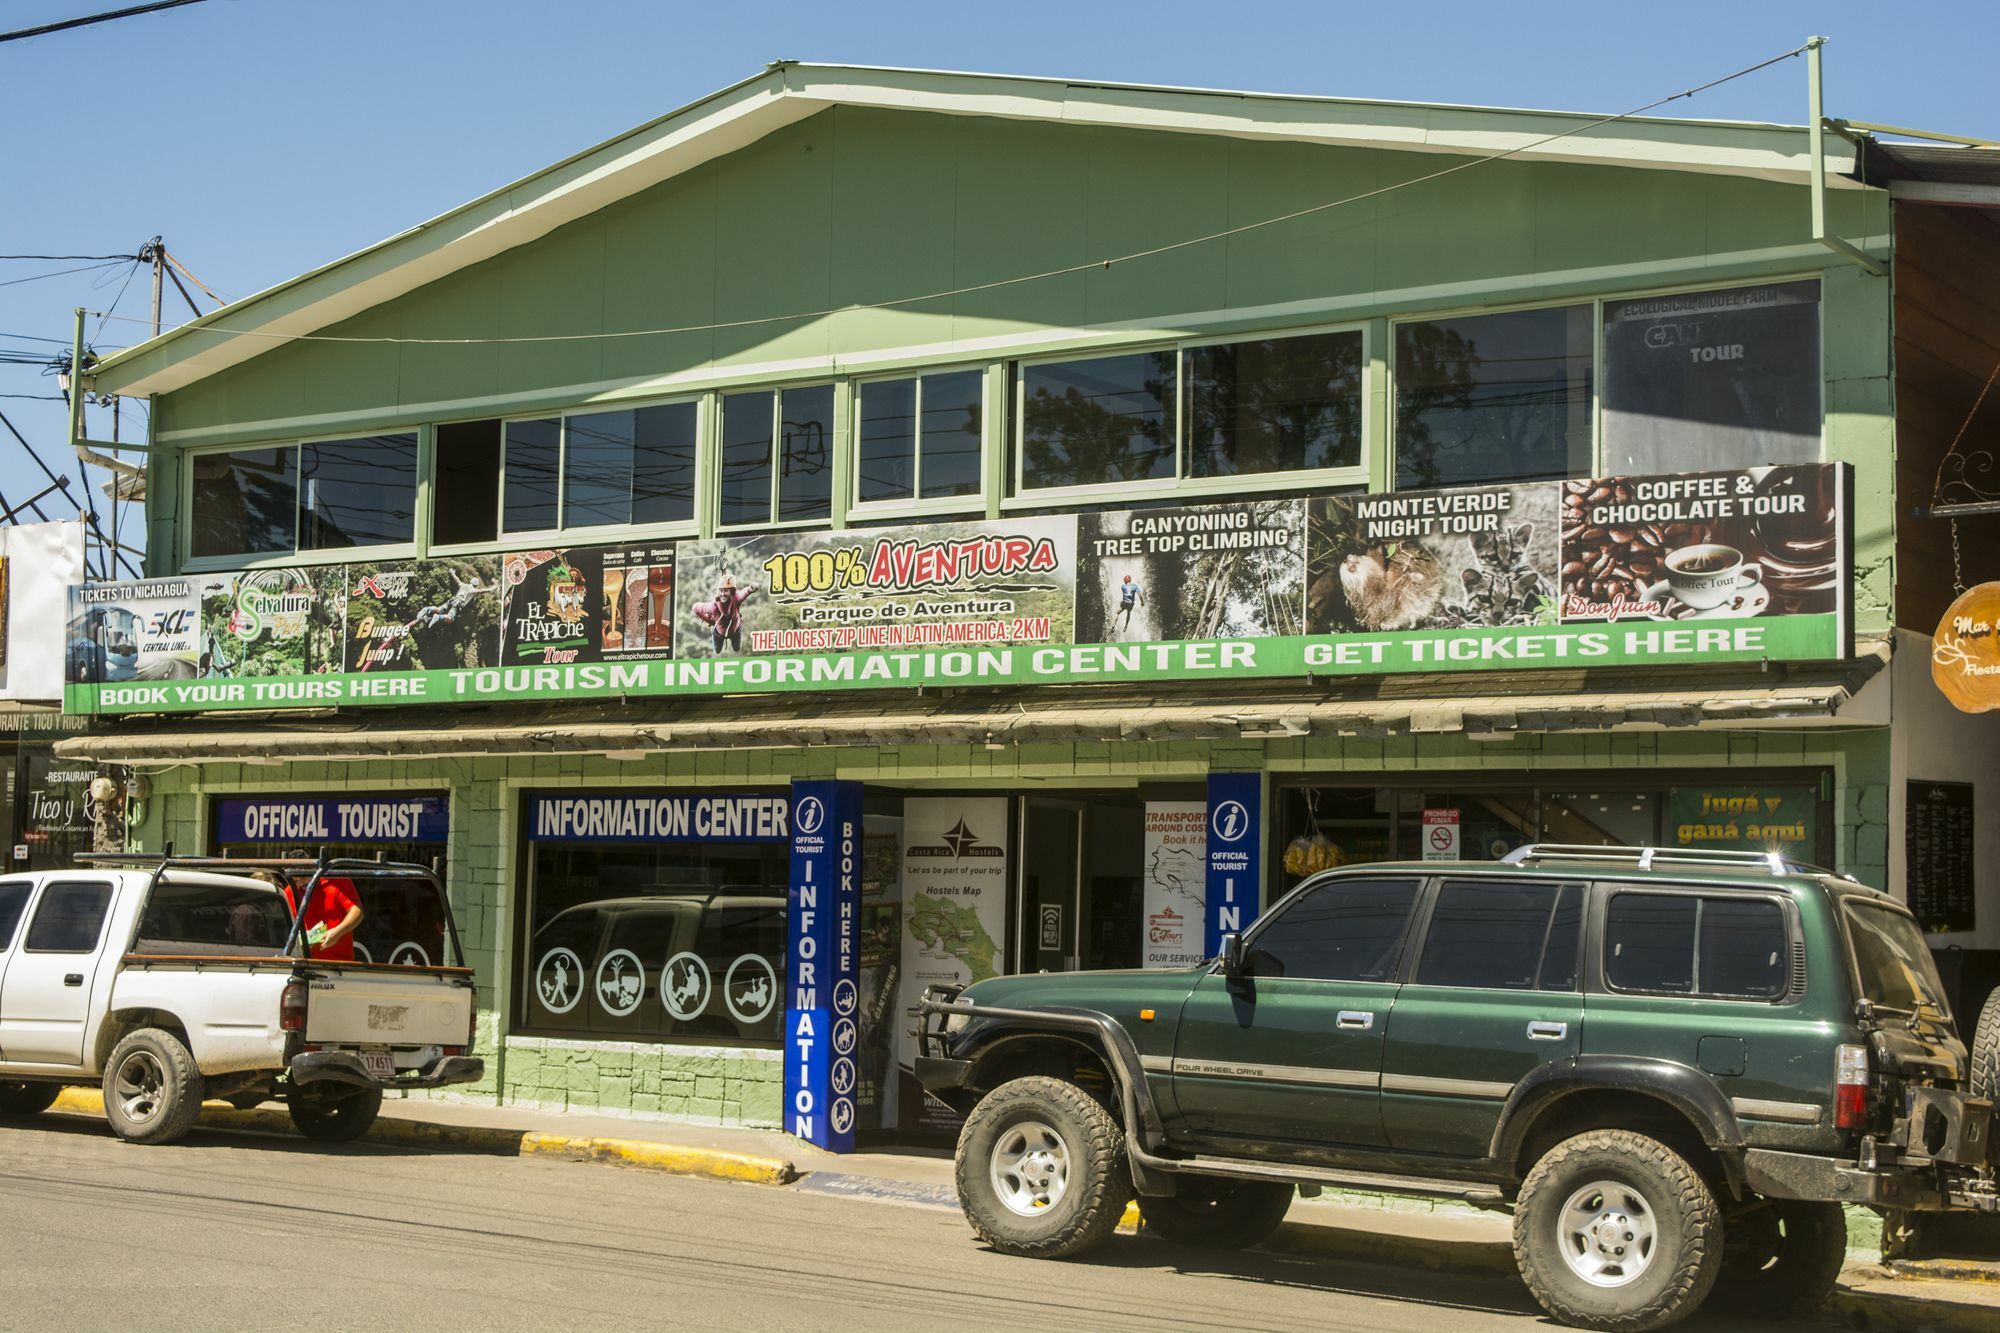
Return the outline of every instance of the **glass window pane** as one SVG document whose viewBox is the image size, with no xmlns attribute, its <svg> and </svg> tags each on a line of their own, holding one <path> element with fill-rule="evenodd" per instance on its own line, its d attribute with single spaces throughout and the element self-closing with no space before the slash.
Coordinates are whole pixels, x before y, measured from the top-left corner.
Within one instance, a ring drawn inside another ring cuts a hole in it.
<svg viewBox="0 0 2000 1333">
<path fill-rule="evenodd" d="M 417 436 L 413 433 L 307 443 L 300 448 L 301 516 L 301 549 L 328 549 L 410 542 L 416 538 L 414 525 L 417 479 Z"/>
<path fill-rule="evenodd" d="M 435 482 L 433 490 L 433 541 L 439 545 L 491 541 L 497 536 L 500 484 L 500 422 L 489 420 L 440 424 L 435 429 Z"/>
<path fill-rule="evenodd" d="M 1612 472 L 1661 473 L 1732 469 L 1770 464 L 1819 462 L 1821 454 L 1821 372 L 1819 286 L 1808 281 L 1605 303 L 1605 467 Z"/>
<path fill-rule="evenodd" d="M 1340 880 L 1311 891 L 1290 905 L 1256 933 L 1247 961 L 1252 974 L 1277 977 L 1375 981 L 1391 980 L 1399 961 L 1402 937 L 1417 890 L 1416 880 Z"/>
<path fill-rule="evenodd" d="M 1569 792 L 1551 792 L 1542 797 L 1540 842 L 1635 847 L 1658 845 L 1658 817 L 1662 797 L 1656 792 Z"/>
<path fill-rule="evenodd" d="M 296 449 L 289 446 L 194 455 L 192 465 L 192 515 L 190 551 L 194 557 L 292 552 L 295 548 L 297 526 Z"/>
<path fill-rule="evenodd" d="M 1533 988 L 1558 890 L 1553 885 L 1446 884 L 1441 891 L 1427 932 L 1417 978 L 1418 984 L 1497 989 L 1526 989 Z"/>
<path fill-rule="evenodd" d="M 981 449 L 983 433 L 983 373 L 976 370 L 924 377 L 922 388 L 921 497 L 926 499 L 976 495 L 981 491 Z"/>
<path fill-rule="evenodd" d="M 1577 983 L 1577 965 L 1580 954 L 1583 910 L 1583 892 L 1579 886 L 1565 886 L 1552 921 L 1539 972 L 1538 988 L 1544 990 L 1575 990 Z"/>
<path fill-rule="evenodd" d="M 1625 892 L 1614 895 L 1608 908 L 1605 929 L 1605 975 L 1611 986 L 1620 990 L 1686 993 L 1693 991 L 1693 970 L 1698 900 L 1691 896 L 1672 896 Z"/>
<path fill-rule="evenodd" d="M 270 954 L 281 951 L 288 937 L 293 918 L 284 895 L 275 887 L 250 881 L 233 886 L 169 881 L 155 887 L 147 900 L 136 935 L 135 953 L 168 953 Z"/>
<path fill-rule="evenodd" d="M 699 417 L 698 404 L 687 402 L 638 409 L 634 414 L 634 458 L 632 482 L 632 521 L 636 524 L 685 523 L 694 520 Z"/>
<path fill-rule="evenodd" d="M 563 529 L 631 523 L 634 462 L 634 412 L 624 410 L 571 415 L 563 419 L 566 436 L 562 498 L 562 525 Z"/>
<path fill-rule="evenodd" d="M 778 455 L 779 521 L 799 521 L 831 517 L 834 392 L 831 385 L 784 390 L 780 396 L 780 441 Z"/>
<path fill-rule="evenodd" d="M 103 883 L 59 883 L 46 887 L 35 910 L 34 918 L 24 941 L 24 947 L 27 951 L 77 954 L 93 952 L 96 948 L 111 897 L 111 885 Z"/>
<path fill-rule="evenodd" d="M 768 523 L 771 519 L 772 493 L 771 474 L 772 450 L 773 395 L 767 391 L 728 395 L 723 400 L 722 447 L 719 522 L 724 525 Z"/>
<path fill-rule="evenodd" d="M 1175 476 L 1175 380 L 1177 355 L 1170 350 L 1023 367 L 1023 489 L 1127 482 Z"/>
<path fill-rule="evenodd" d="M 1585 476 L 1591 472 L 1592 312 L 1588 305 L 1404 323 L 1396 326 L 1396 486 L 1405 489 Z"/>
<path fill-rule="evenodd" d="M 1786 932 L 1781 911 L 1774 902 L 1715 898 L 1703 900 L 1700 924 L 1700 991 L 1705 994 L 1774 1000 L 1784 992 L 1789 974 Z"/>
<path fill-rule="evenodd" d="M 1184 354 L 1189 475 L 1204 477 L 1357 466 L 1361 461 L 1362 335 L 1356 331 L 1191 348 Z"/>
<path fill-rule="evenodd" d="M 860 397 L 857 496 L 860 502 L 907 499 L 915 495 L 916 382 L 913 378 L 862 384 L 857 391 Z"/>
<path fill-rule="evenodd" d="M 550 530 L 558 526 L 559 471 L 561 452 L 561 423 L 558 417 L 508 422 L 505 428 L 505 473 L 503 530 L 510 533 Z"/>
<path fill-rule="evenodd" d="M 4 951 L 11 945 L 14 934 L 33 886 L 29 881 L 0 882 L 0 951 Z"/>
</svg>

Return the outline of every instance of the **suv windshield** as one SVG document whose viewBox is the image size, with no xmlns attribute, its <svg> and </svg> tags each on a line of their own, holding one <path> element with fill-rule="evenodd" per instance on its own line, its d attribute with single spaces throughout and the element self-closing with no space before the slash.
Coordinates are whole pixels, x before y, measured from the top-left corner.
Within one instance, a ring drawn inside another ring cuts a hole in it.
<svg viewBox="0 0 2000 1333">
<path fill-rule="evenodd" d="M 1909 1013 L 1926 1006 L 1940 1017 L 1947 1016 L 1941 996 L 1943 992 L 1929 949 L 1914 918 L 1891 908 L 1849 898 L 1844 907 L 1862 996 L 1879 1006 Z"/>
</svg>

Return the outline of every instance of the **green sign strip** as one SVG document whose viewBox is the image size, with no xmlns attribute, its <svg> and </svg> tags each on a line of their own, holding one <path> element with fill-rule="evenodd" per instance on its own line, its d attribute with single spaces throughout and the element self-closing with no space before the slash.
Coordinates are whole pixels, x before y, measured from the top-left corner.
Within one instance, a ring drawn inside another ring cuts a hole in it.
<svg viewBox="0 0 2000 1333">
<path fill-rule="evenodd" d="M 1726 621 L 1635 621 L 1130 644 L 1020 644 L 834 654 L 760 655 L 399 672 L 356 672 L 282 678 L 135 682 L 65 687 L 65 707 L 71 713 L 115 714 L 644 697 L 675 697 L 754 692 L 788 693 L 933 686 L 1029 685 L 1358 675 L 1836 659 L 1844 652 L 1837 615 L 1830 614 Z"/>
</svg>

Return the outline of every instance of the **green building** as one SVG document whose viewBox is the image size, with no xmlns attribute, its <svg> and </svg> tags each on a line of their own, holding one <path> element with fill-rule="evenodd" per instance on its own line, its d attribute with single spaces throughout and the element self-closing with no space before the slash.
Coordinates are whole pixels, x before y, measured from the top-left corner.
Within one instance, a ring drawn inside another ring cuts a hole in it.
<svg viewBox="0 0 2000 1333">
<path fill-rule="evenodd" d="M 1774 849 L 1913 894 L 1940 942 L 2000 948 L 2000 896 L 1969 850 L 1998 834 L 1992 723 L 1951 710 L 1929 681 L 1929 638 L 1953 592 L 1949 524 L 1914 515 L 2000 348 L 2000 266 L 1973 148 L 1901 148 L 1850 129 L 1557 114 L 785 63 L 394 237 L 102 361 L 98 390 L 150 399 L 147 583 L 82 589 L 72 599 L 70 708 L 101 722 L 59 752 L 131 769 L 133 845 L 262 855 L 304 847 L 440 861 L 479 981 L 488 1098 L 729 1123 L 784 1124 L 786 1011 L 802 1003 L 791 839 L 810 822 L 791 784 L 835 780 L 861 804 L 850 992 L 860 1132 L 944 1127 L 896 1066 L 920 987 L 992 972 L 1192 960 L 1315 867 L 1366 860 L 1497 856 L 1531 840 Z M 385 909 L 364 947 L 412 959 Z M 1969 581 L 1991 530 L 1959 524 Z"/>
</svg>

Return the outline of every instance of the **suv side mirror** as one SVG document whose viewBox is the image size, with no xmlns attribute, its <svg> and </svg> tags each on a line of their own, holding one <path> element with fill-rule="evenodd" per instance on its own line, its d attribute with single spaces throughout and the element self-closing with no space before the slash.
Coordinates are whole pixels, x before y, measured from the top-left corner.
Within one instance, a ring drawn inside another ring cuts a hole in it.
<svg viewBox="0 0 2000 1333">
<path fill-rule="evenodd" d="M 1226 977 L 1235 978 L 1245 974 L 1245 959 L 1241 935 L 1234 933 L 1222 935 L 1220 946 L 1220 959 L 1222 972 Z"/>
</svg>

